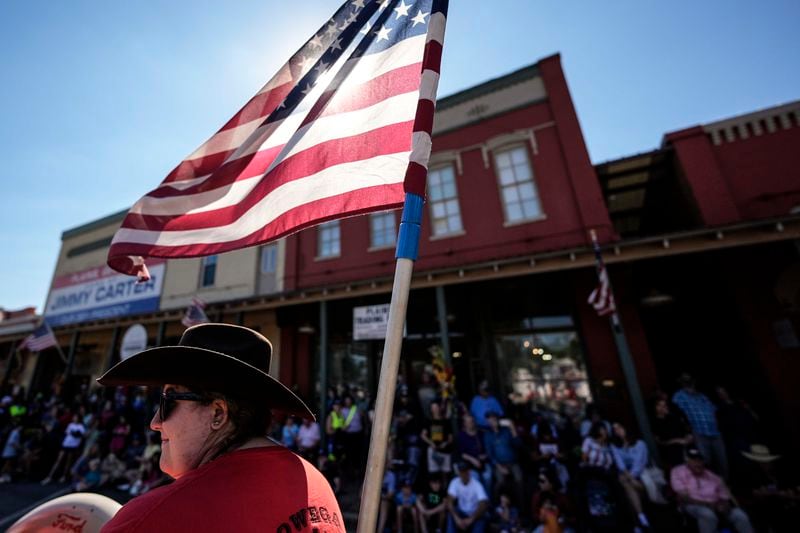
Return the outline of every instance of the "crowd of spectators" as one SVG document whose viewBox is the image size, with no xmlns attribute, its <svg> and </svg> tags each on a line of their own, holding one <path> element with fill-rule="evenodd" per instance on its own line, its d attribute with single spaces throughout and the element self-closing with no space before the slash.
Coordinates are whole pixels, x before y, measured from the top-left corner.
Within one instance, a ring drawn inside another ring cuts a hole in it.
<svg viewBox="0 0 800 533">
<path fill-rule="evenodd" d="M 688 525 L 704 533 L 724 526 L 743 533 L 755 530 L 790 531 L 800 516 L 800 486 L 761 440 L 758 417 L 745 403 L 733 400 L 724 388 L 715 389 L 716 402 L 696 389 L 691 376 L 683 376 L 674 395 L 657 394 L 652 405 L 651 424 L 660 460 L 656 463 L 640 435 L 629 425 L 607 419 L 595 404 L 587 404 L 581 413 L 531 404 L 518 404 L 495 394 L 484 381 L 469 401 L 454 397 L 451 387 L 426 372 L 416 387 L 398 383 L 379 518 L 379 531 L 463 531 L 532 532 L 680 530 Z M 19 387 L 0 395 L 0 483 L 18 482 L 67 483 L 78 492 L 111 486 L 135 496 L 168 481 L 159 470 L 160 436 L 148 428 L 159 394 L 145 388 L 91 389 L 82 386 L 75 394 L 26 395 Z M 338 494 L 357 489 L 364 473 L 373 405 L 362 388 L 330 387 L 326 395 L 326 415 L 317 422 L 290 418 L 274 420 L 271 437 L 320 467 Z"/>
<path fill-rule="evenodd" d="M 145 492 L 165 481 L 159 468 L 160 450 L 160 436 L 149 429 L 149 422 L 157 402 L 150 398 L 146 389 L 129 390 L 121 388 L 115 390 L 93 389 L 83 386 L 74 394 L 64 394 L 58 389 L 49 395 L 37 394 L 28 399 L 23 388 L 15 387 L 0 395 L 0 442 L 2 446 L 2 470 L 0 474 L 0 484 L 21 481 L 39 481 L 43 486 L 51 483 L 68 484 L 76 491 L 96 490 L 106 486 L 113 486 L 134 496 Z"/>
<path fill-rule="evenodd" d="M 484 381 L 470 401 L 459 401 L 450 394 L 429 394 L 430 377 L 421 379 L 420 392 L 400 382 L 393 416 L 389 460 L 383 482 L 379 531 L 479 531 L 556 533 L 574 531 L 717 531 L 719 527 L 742 533 L 758 530 L 791 531 L 800 516 L 800 487 L 790 475 L 779 475 L 774 465 L 781 459 L 761 443 L 756 415 L 742 402 L 733 402 L 723 388 L 717 388 L 715 403 L 695 389 L 690 376 L 683 376 L 674 395 L 656 394 L 650 414 L 660 460 L 652 457 L 642 437 L 628 424 L 606 419 L 596 405 L 588 404 L 580 416 L 534 404 L 517 405 L 493 393 Z M 369 409 L 357 411 L 369 425 Z M 337 424 L 328 423 L 329 433 L 335 435 Z M 347 423 L 347 414 L 333 416 Z M 345 444 L 341 454 L 349 454 Z M 333 401 L 333 409 L 342 409 Z"/>
</svg>

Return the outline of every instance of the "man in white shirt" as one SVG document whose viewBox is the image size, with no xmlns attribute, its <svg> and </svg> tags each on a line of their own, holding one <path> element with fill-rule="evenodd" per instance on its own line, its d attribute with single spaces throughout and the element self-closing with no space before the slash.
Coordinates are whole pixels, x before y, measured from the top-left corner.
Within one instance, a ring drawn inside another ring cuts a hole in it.
<svg viewBox="0 0 800 533">
<path fill-rule="evenodd" d="M 485 512 L 488 506 L 488 497 L 482 485 L 471 474 L 468 463 L 461 462 L 457 464 L 458 474 L 449 484 L 447 504 L 448 512 L 448 533 L 454 533 L 460 531 L 465 531 L 473 533 L 481 533 L 485 530 L 486 524 Z"/>
<path fill-rule="evenodd" d="M 298 431 L 296 440 L 299 454 L 314 464 L 316 458 L 321 437 L 319 424 L 308 419 L 303 419 L 303 422 Z"/>
</svg>

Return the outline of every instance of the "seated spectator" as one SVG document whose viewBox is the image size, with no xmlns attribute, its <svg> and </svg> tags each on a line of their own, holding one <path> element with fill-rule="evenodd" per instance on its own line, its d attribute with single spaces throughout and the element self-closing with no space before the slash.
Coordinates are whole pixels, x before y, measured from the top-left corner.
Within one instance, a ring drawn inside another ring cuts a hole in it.
<svg viewBox="0 0 800 533">
<path fill-rule="evenodd" d="M 499 533 L 515 533 L 520 530 L 519 510 L 511 504 L 511 499 L 507 493 L 501 493 L 499 502 L 494 511 L 494 517 L 492 523 Z"/>
<path fill-rule="evenodd" d="M 669 469 L 683 463 L 685 447 L 691 443 L 693 439 L 691 432 L 684 418 L 680 415 L 671 411 L 667 398 L 658 398 L 655 403 L 652 429 L 657 446 L 658 445 L 661 458 Z"/>
<path fill-rule="evenodd" d="M 430 475 L 441 474 L 444 480 L 451 469 L 452 443 L 453 445 L 452 425 L 451 421 L 443 418 L 440 404 L 434 400 L 430 405 L 431 419 L 427 421 L 420 435 L 421 440 L 427 444 L 427 462 L 428 472 Z"/>
<path fill-rule="evenodd" d="M 560 485 L 559 478 L 553 470 L 548 468 L 543 468 L 539 470 L 537 490 L 533 494 L 531 503 L 532 519 L 538 526 L 534 529 L 534 533 L 544 533 L 573 531 L 576 520 L 575 514 L 564 487 Z"/>
<path fill-rule="evenodd" d="M 775 468 L 781 456 L 772 454 L 767 446 L 754 443 L 747 452 L 740 452 L 750 466 L 745 472 L 738 493 L 742 504 L 750 510 L 754 525 L 760 531 L 786 532 L 793 531 L 800 521 L 800 488 L 788 475 L 788 468 Z"/>
<path fill-rule="evenodd" d="M 410 518 L 412 522 L 414 531 L 418 531 L 418 526 L 417 497 L 412 488 L 412 482 L 408 479 L 404 479 L 402 483 L 401 489 L 395 496 L 396 520 L 396 532 L 402 533 L 405 519 Z"/>
<path fill-rule="evenodd" d="M 447 533 L 454 533 L 458 531 L 467 531 L 473 533 L 482 533 L 485 529 L 487 519 L 485 515 L 488 505 L 488 498 L 482 484 L 472 477 L 469 464 L 461 462 L 457 465 L 458 475 L 449 483 L 447 500 L 448 516 Z"/>
<path fill-rule="evenodd" d="M 482 435 L 479 432 L 473 416 L 466 412 L 463 416 L 463 427 L 459 432 L 456 440 L 457 452 L 461 461 L 465 461 L 470 465 L 471 469 L 479 474 L 481 482 L 486 490 L 491 490 L 492 471 L 491 464 L 485 451 Z"/>
<path fill-rule="evenodd" d="M 101 471 L 106 482 L 113 483 L 128 481 L 125 477 L 126 468 L 125 463 L 118 458 L 114 453 L 109 452 L 101 463 Z"/>
<path fill-rule="evenodd" d="M 101 462 L 99 458 L 92 458 L 88 464 L 88 470 L 78 477 L 77 481 L 73 484 L 73 491 L 78 492 L 82 492 L 99 487 L 101 484 L 102 479 Z"/>
<path fill-rule="evenodd" d="M 131 431 L 131 427 L 124 416 L 120 416 L 118 422 L 114 427 L 112 431 L 112 436 L 110 444 L 110 450 L 115 453 L 119 454 L 126 446 Z"/>
<path fill-rule="evenodd" d="M 478 385 L 478 394 L 473 397 L 470 406 L 470 412 L 474 418 L 479 429 L 484 430 L 488 430 L 488 422 L 485 416 L 490 412 L 496 413 L 500 417 L 504 416 L 504 412 L 500 403 L 490 392 L 488 382 L 484 380 Z"/>
<path fill-rule="evenodd" d="M 439 476 L 431 476 L 428 481 L 428 488 L 417 499 L 416 507 L 417 506 L 420 528 L 423 533 L 428 533 L 429 530 L 436 531 L 441 531 L 444 529 L 445 521 L 447 515 L 446 496 L 442 488 L 442 483 Z"/>
<path fill-rule="evenodd" d="M 746 513 L 742 510 L 732 505 L 731 496 L 723 480 L 706 468 L 704 457 L 697 447 L 689 447 L 686 452 L 686 463 L 672 469 L 670 477 L 671 486 L 677 496 L 682 507 L 685 512 L 696 519 L 700 533 L 711 533 L 716 532 L 720 517 L 726 519 L 738 533 L 751 533 L 753 529 Z"/>
<path fill-rule="evenodd" d="M 395 500 L 396 486 L 396 478 L 394 472 L 387 468 L 385 471 L 381 489 L 381 500 L 378 521 L 378 532 L 383 533 L 384 530 Z"/>
<path fill-rule="evenodd" d="M 518 462 L 517 451 L 520 444 L 516 429 L 510 420 L 504 419 L 502 426 L 497 413 L 489 412 L 486 416 L 490 429 L 484 433 L 484 443 L 495 478 L 494 493 L 499 495 L 500 489 L 510 483 L 513 476 L 514 486 L 518 499 L 522 489 L 522 470 Z"/>
<path fill-rule="evenodd" d="M 582 454 L 582 466 L 602 472 L 607 472 L 613 467 L 613 458 L 608 446 L 608 432 L 604 421 L 597 421 L 591 427 L 586 438 L 584 440 L 581 448 Z"/>
<path fill-rule="evenodd" d="M 613 434 L 611 450 L 618 473 L 618 478 L 628 501 L 636 515 L 639 525 L 646 528 L 651 526 L 643 511 L 641 496 L 645 489 L 640 478 L 648 462 L 648 450 L 643 440 L 631 438 L 626 428 L 619 423 L 614 423 L 612 427 Z"/>
</svg>

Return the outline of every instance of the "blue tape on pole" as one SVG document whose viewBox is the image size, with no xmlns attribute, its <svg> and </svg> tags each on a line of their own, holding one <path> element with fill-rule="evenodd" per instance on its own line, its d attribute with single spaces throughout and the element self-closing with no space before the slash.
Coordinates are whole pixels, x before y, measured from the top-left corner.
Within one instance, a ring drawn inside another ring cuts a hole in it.
<svg viewBox="0 0 800 533">
<path fill-rule="evenodd" d="M 423 212 L 424 198 L 415 194 L 407 193 L 405 197 L 405 202 L 402 215 L 396 251 L 396 258 L 404 258 L 416 260 L 418 256 L 418 250 L 421 231 L 421 225 Z"/>
</svg>

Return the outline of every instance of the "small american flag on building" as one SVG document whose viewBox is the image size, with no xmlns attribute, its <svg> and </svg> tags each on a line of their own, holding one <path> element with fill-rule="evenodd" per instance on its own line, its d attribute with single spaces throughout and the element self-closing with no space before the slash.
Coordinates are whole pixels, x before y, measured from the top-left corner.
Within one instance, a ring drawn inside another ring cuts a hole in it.
<svg viewBox="0 0 800 533">
<path fill-rule="evenodd" d="M 38 352 L 51 347 L 57 347 L 58 345 L 57 340 L 51 328 L 46 322 L 42 322 L 30 335 L 23 340 L 18 349 L 26 348 L 31 351 Z"/>
<path fill-rule="evenodd" d="M 598 286 L 591 292 L 587 301 L 595 309 L 599 316 L 605 316 L 616 311 L 614 296 L 611 287 L 607 271 L 603 261 L 600 248 L 594 231 L 592 229 L 591 234 L 596 262 L 596 270 L 598 278 Z"/>
<path fill-rule="evenodd" d="M 209 322 L 209 319 L 204 310 L 207 304 L 202 300 L 198 298 L 193 298 L 191 303 L 187 308 L 181 322 L 187 328 L 192 326 Z"/>
<path fill-rule="evenodd" d="M 402 206 L 406 192 L 424 196 L 426 175 L 448 0 L 348 0 L 289 60 L 267 84 L 213 136 L 178 165 L 159 186 L 139 200 L 126 216 L 110 247 L 108 265 L 121 272 L 148 277 L 143 257 L 193 257 L 215 254 L 264 243 L 332 219 Z"/>
</svg>

